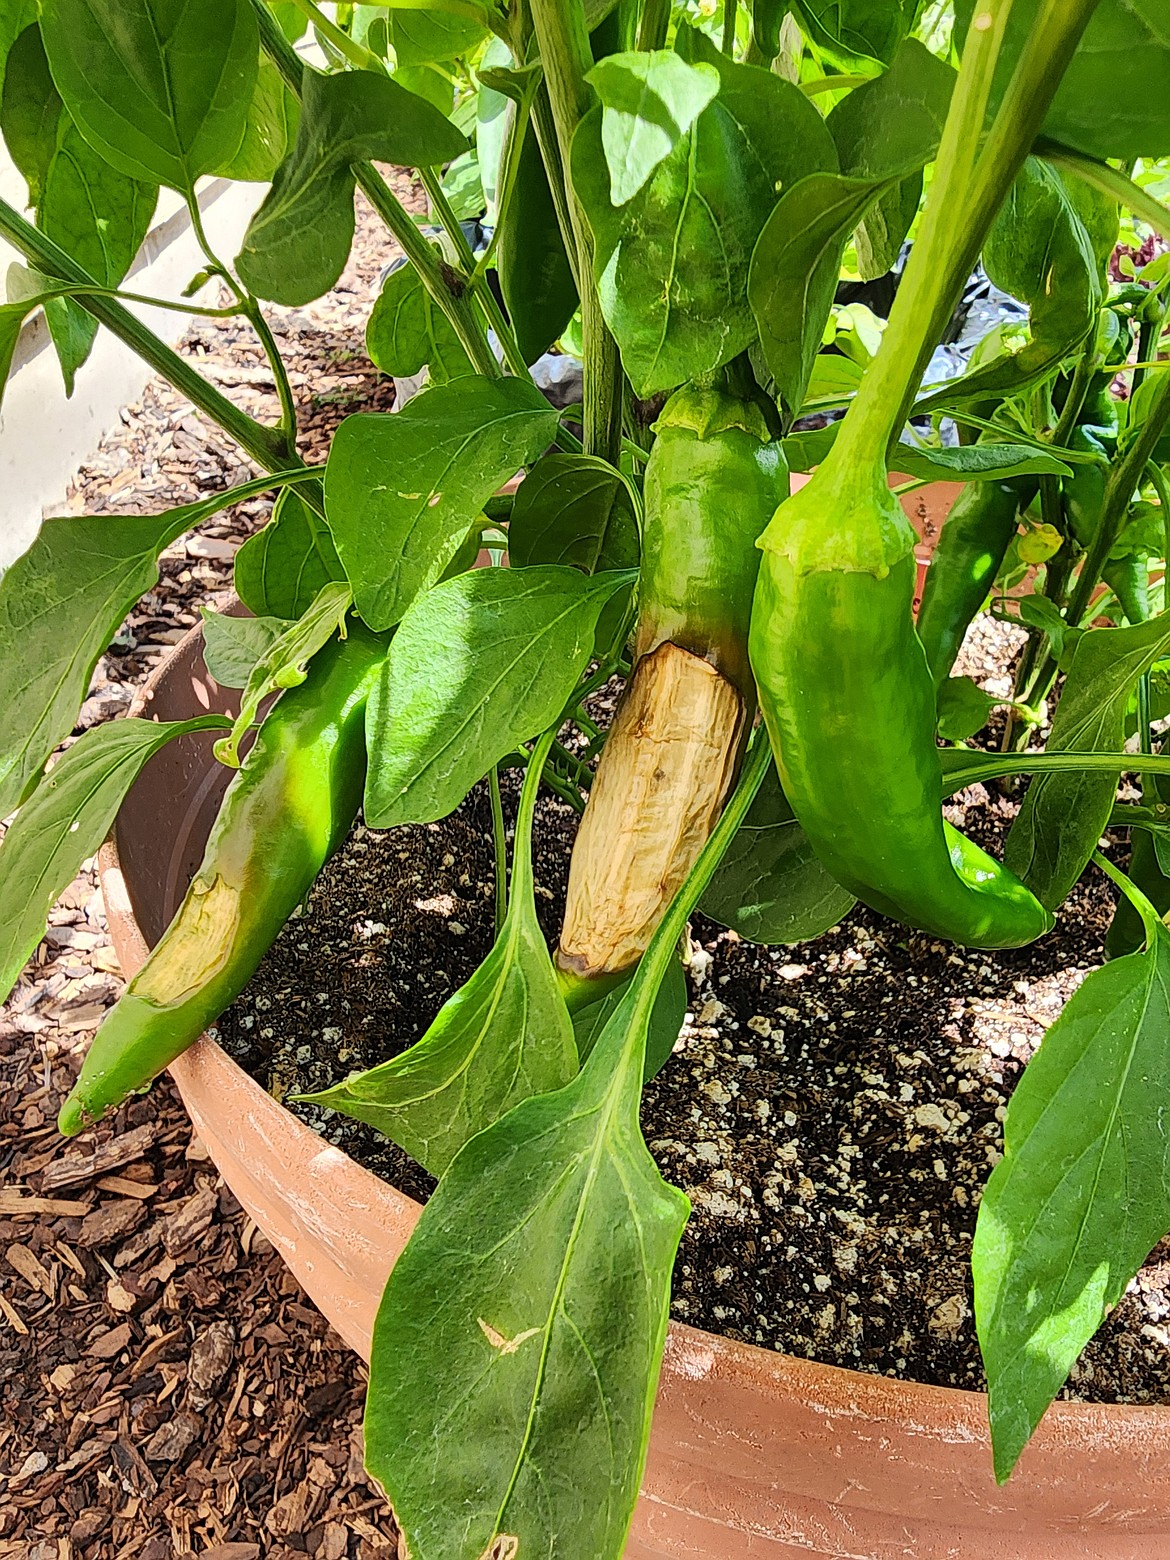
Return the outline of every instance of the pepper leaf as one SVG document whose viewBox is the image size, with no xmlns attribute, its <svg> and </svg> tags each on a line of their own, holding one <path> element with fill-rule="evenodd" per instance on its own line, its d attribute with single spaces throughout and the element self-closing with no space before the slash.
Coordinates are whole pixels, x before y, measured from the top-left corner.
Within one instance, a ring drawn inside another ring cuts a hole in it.
<svg viewBox="0 0 1170 1560">
<path fill-rule="evenodd" d="M 464 15 L 441 15 L 441 7 L 413 5 L 399 9 L 392 7 L 387 16 L 389 36 L 398 65 L 407 68 L 453 59 L 475 48 L 486 32 L 484 24 Z"/>
<path fill-rule="evenodd" d="M 326 583 L 346 579 L 328 525 L 292 488 L 286 488 L 278 497 L 270 521 L 244 542 L 235 555 L 233 576 L 236 592 L 247 607 L 258 616 L 273 616 L 290 620 L 300 618 Z"/>
<path fill-rule="evenodd" d="M 203 620 L 203 655 L 205 664 L 212 677 L 223 687 L 244 689 L 254 669 L 276 640 L 293 625 L 287 620 L 274 617 L 243 616 L 221 613 L 205 606 L 200 609 Z"/>
<path fill-rule="evenodd" d="M 747 815 L 715 871 L 699 905 L 703 913 L 757 944 L 790 944 L 816 938 L 847 915 L 856 901 L 822 866 L 787 801 L 774 766 L 769 769 Z"/>
<path fill-rule="evenodd" d="M 1164 0 L 1099 0 L 1077 49 L 1062 78 L 1042 127 L 1045 135 L 1092 156 L 1129 162 L 1138 157 L 1160 157 L 1170 153 L 1170 20 Z M 1040 0 L 1013 0 L 996 74 L 996 96 L 1005 86 L 1024 39 L 1035 25 L 1040 11 Z M 956 0 L 956 40 L 961 42 L 974 9 L 974 0 Z"/>
<path fill-rule="evenodd" d="M 531 119 L 525 132 L 511 194 L 499 214 L 497 268 L 507 310 L 526 363 L 534 363 L 566 329 L 579 305 L 578 291 L 563 240 L 548 179 Z"/>
<path fill-rule="evenodd" d="M 97 850 L 108 833 L 123 799 L 148 759 L 175 736 L 225 727 L 226 717 L 211 715 L 184 722 L 160 723 L 134 718 L 116 720 L 90 730 L 62 754 L 48 776 L 15 816 L 0 845 L 0 1002 L 6 998 L 41 938 L 51 906 L 76 875 L 83 861 Z"/>
<path fill-rule="evenodd" d="M 976 1322 L 987 1375 L 995 1473 L 1004 1481 L 1078 1356 L 1157 1242 L 1170 1230 L 1170 1133 L 1166 1122 L 1165 1089 L 1170 1066 L 1170 935 L 1150 903 L 1129 888 L 1145 925 L 1146 948 L 1089 973 L 1047 1033 L 1011 1097 L 1004 1126 L 1004 1154 L 983 1192 L 973 1246 Z"/>
<path fill-rule="evenodd" d="M 536 463 L 516 493 L 508 528 L 508 555 L 514 568 L 546 563 L 572 565 L 590 573 L 597 569 L 630 569 L 638 566 L 640 548 L 638 528 L 624 481 L 611 465 L 597 457 L 572 454 L 551 454 Z"/>
<path fill-rule="evenodd" d="M 671 962 L 658 992 L 649 1022 L 644 1067 L 644 1080 L 648 1082 L 657 1075 L 671 1055 L 685 1022 L 687 1001 L 687 986 L 681 963 L 676 959 Z M 629 985 L 628 980 L 603 996 L 576 1009 L 572 1017 L 573 1029 L 581 1062 L 586 1060 L 624 997 Z"/>
<path fill-rule="evenodd" d="M 36 782 L 49 754 L 71 730 L 97 661 L 131 608 L 158 581 L 158 554 L 171 542 L 260 485 L 255 484 L 154 516 L 65 517 L 46 520 L 30 549 L 7 569 L 0 582 L 0 817 L 9 813 Z"/>
<path fill-rule="evenodd" d="M 921 5 L 919 0 L 789 0 L 790 8 L 819 55 L 837 67 L 846 71 L 878 61 L 889 62 L 900 42 L 915 24 Z"/>
<path fill-rule="evenodd" d="M 619 1560 L 644 1464 L 652 1402 L 667 1328 L 671 1266 L 690 1204 L 662 1180 L 642 1140 L 638 1120 L 647 1024 L 630 993 L 614 1014 L 581 1072 L 564 1089 L 527 1100 L 467 1143 L 451 1164 L 390 1275 L 375 1326 L 365 1433 L 368 1468 L 386 1489 L 414 1560 L 547 1552 L 551 1532 L 563 1560 Z"/>
<path fill-rule="evenodd" d="M 41 26 L 54 82 L 87 142 L 112 166 L 128 177 L 193 192 L 196 180 L 232 157 L 241 141 L 258 70 L 259 46 L 257 23 L 249 0 L 203 0 L 198 7 L 162 0 L 42 0 Z"/>
<path fill-rule="evenodd" d="M 398 622 L 416 595 L 438 580 L 484 504 L 508 478 L 543 451 L 555 434 L 559 416 L 531 383 L 513 378 L 498 381 L 473 377 L 426 389 L 395 414 L 357 414 L 342 421 L 330 449 L 325 482 L 326 507 L 340 557 L 353 583 L 358 612 L 373 629 L 388 629 Z"/>
<path fill-rule="evenodd" d="M 835 166 L 836 152 L 818 112 L 799 89 L 769 72 L 727 60 L 701 33 L 680 25 L 677 47 L 689 64 L 707 64 L 719 74 L 720 89 L 630 200 L 617 209 L 612 203 L 601 105 L 585 116 L 574 135 L 571 158 L 572 178 L 595 238 L 594 268 L 602 308 L 636 393 L 644 397 L 715 369 L 752 343 L 757 330 L 745 293 L 751 254 L 780 186 L 786 187 L 813 169 Z"/>
<path fill-rule="evenodd" d="M 442 1009 L 423 1037 L 403 1053 L 322 1093 L 300 1097 L 363 1121 L 398 1143 L 432 1174 L 440 1177 L 464 1143 L 525 1099 L 563 1087 L 579 1069 L 573 1029 L 536 913 L 531 838 L 537 774 L 531 772 L 521 801 L 507 914 L 495 944 L 479 968 Z"/>
<path fill-rule="evenodd" d="M 237 262 L 240 276 L 257 296 L 292 307 L 305 304 L 329 291 L 338 280 L 350 251 L 354 228 L 354 163 L 372 158 L 406 166 L 432 166 L 458 156 L 467 146 L 466 139 L 439 110 L 383 74 L 358 70 L 329 75 L 307 69 L 304 75 L 300 118 L 293 150 L 278 169 L 268 195 L 250 223 Z"/>
<path fill-rule="evenodd" d="M 370 358 L 383 373 L 402 378 L 414 376 L 427 367 L 431 384 L 438 384 L 472 372 L 471 364 L 451 324 L 434 302 L 414 267 L 403 264 L 387 278 L 376 300 L 367 324 L 366 343 Z"/>
<path fill-rule="evenodd" d="M 612 571 L 587 578 L 575 569 L 546 566 L 514 570 L 475 570 L 439 584 L 421 595 L 404 615 L 367 708 L 369 762 L 365 803 L 366 821 L 379 829 L 407 822 L 429 822 L 449 814 L 490 767 L 520 743 L 548 728 L 559 714 L 591 656 L 597 619 L 609 598 L 632 581 L 629 573 Z"/>
<path fill-rule="evenodd" d="M 306 613 L 274 638 L 251 670 L 241 701 L 240 711 L 228 735 L 215 744 L 215 754 L 221 763 L 237 769 L 240 763 L 239 746 L 245 734 L 256 722 L 261 705 L 270 695 L 304 682 L 309 662 L 340 629 L 343 637 L 345 620 L 352 604 L 352 593 L 347 582 L 330 582 L 322 587 Z"/>
<path fill-rule="evenodd" d="M 1116 777 L 1108 772 L 1084 770 L 1038 775 L 1031 784 L 1006 840 L 1005 861 L 1048 908 L 1056 910 L 1079 878 L 1107 824 L 1116 792 Z M 1049 755 L 1067 751 L 1120 753 L 1123 746 L 1126 710 L 1133 686 L 1170 647 L 1170 614 L 1163 614 L 1139 626 L 1092 630 L 1081 635 L 1073 647 L 1065 687 L 1058 706 L 1046 750 Z"/>
<path fill-rule="evenodd" d="M 672 50 L 618 52 L 601 60 L 585 77 L 593 86 L 602 105 L 601 140 L 609 173 L 612 205 L 621 206 L 638 193 L 657 167 L 672 151 L 720 89 L 719 74 L 713 66 L 702 63 L 691 66 Z"/>
</svg>

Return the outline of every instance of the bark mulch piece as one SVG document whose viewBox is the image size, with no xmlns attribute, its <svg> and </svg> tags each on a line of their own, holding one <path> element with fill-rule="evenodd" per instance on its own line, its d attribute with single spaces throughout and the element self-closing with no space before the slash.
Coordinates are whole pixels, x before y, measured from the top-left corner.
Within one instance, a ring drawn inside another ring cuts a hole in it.
<svg viewBox="0 0 1170 1560">
<path fill-rule="evenodd" d="M 361 1419 L 366 1370 L 306 1299 L 271 1247 L 219 1179 L 166 1078 L 100 1128 L 64 1145 L 53 1123 L 91 1035 L 122 987 L 91 860 L 52 911 L 50 929 L 0 1016 L 0 1536 L 0 1556 L 34 1560 L 290 1560 L 395 1559 L 399 1542 L 384 1498 L 362 1468 Z M 301 451 L 310 462 L 323 460 L 331 431 L 350 411 L 391 409 L 394 388 L 365 357 L 363 335 L 379 272 L 396 250 L 359 196 L 358 233 L 350 264 L 333 294 L 304 310 L 269 311 L 302 413 Z M 78 474 L 64 513 L 157 512 L 244 480 L 254 472 L 246 458 L 163 383 L 155 379 Z M 233 553 L 270 512 L 268 498 L 238 506 L 176 543 L 162 556 L 160 582 L 132 614 L 99 664 L 75 733 L 126 711 L 136 686 L 196 621 L 200 605 L 221 606 L 230 594 Z M 246 410 L 276 416 L 271 375 L 250 332 L 235 322 L 199 321 L 180 349 Z M 417 192 L 401 182 L 398 192 L 419 210 Z"/>
</svg>

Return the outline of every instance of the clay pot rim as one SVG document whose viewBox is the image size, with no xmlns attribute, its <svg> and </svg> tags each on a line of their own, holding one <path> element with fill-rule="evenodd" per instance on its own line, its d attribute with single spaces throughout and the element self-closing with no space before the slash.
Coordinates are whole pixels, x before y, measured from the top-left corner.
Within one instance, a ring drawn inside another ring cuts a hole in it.
<svg viewBox="0 0 1170 1560">
<path fill-rule="evenodd" d="M 735 1390 L 778 1403 L 797 1394 L 812 1405 L 823 1404 L 826 1412 L 905 1426 L 950 1424 L 957 1440 L 988 1439 L 987 1398 L 984 1392 L 936 1385 L 830 1365 L 708 1332 L 671 1320 L 659 1391 L 671 1376 L 681 1383 L 714 1374 Z M 1131 1443 L 1149 1453 L 1151 1436 L 1170 1444 L 1170 1405 L 1116 1404 L 1056 1400 L 1050 1406 L 1022 1460 L 1021 1473 L 1051 1438 L 1065 1446 L 1082 1441 L 1087 1455 L 1104 1439 L 1116 1450 Z M 242 1090 L 267 1127 L 285 1133 L 290 1158 L 325 1148 L 319 1136 L 271 1096 L 206 1033 L 168 1068 L 183 1095 L 197 1087 L 202 1107 L 215 1095 L 217 1078 L 235 1094 Z M 113 830 L 98 852 L 98 869 L 108 921 L 117 928 L 122 948 L 131 950 L 135 969 L 149 950 L 135 917 Z M 404 1245 L 423 1206 L 343 1153 L 332 1149 L 344 1163 L 344 1172 L 370 1198 L 385 1204 L 394 1232 Z M 151 717 L 150 705 L 174 658 L 204 636 L 201 624 L 195 626 L 163 657 L 134 697 L 126 715 Z M 350 1336 L 347 1340 L 368 1360 L 368 1354 Z"/>
</svg>

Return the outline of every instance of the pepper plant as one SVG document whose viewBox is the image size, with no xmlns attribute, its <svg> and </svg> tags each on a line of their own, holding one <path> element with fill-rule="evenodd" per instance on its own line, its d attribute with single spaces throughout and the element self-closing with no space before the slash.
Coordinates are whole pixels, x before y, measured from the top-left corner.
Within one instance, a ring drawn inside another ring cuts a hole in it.
<svg viewBox="0 0 1170 1560">
<path fill-rule="evenodd" d="M 205 857 L 174 920 L 97 1034 L 59 1124 L 77 1133 L 151 1081 L 237 994 L 359 809 L 374 830 L 444 818 L 483 780 L 493 800 L 498 939 L 483 964 L 411 1048 L 313 1098 L 387 1133 L 440 1179 L 380 1302 L 366 1422 L 367 1454 L 416 1560 L 620 1556 L 640 1480 L 686 1198 L 660 1177 L 639 1133 L 641 1084 L 670 1057 L 686 999 L 676 948 L 696 907 L 763 944 L 816 938 L 859 901 L 930 937 L 993 950 L 1044 938 L 1110 825 L 1131 830 L 1132 877 L 1096 858 L 1122 890 L 1108 966 L 1085 979 L 1015 1092 L 974 1239 L 977 1321 L 988 1374 L 996 1475 L 1006 1477 L 1084 1344 L 1170 1222 L 1165 1096 L 1170 1029 L 1170 755 L 1154 751 L 1167 698 L 1170 364 L 1161 357 L 1167 261 L 1109 282 L 1121 217 L 1170 237 L 1170 216 L 1151 190 L 1170 151 L 1170 52 L 1160 0 L 963 0 L 922 9 L 903 0 L 695 5 L 656 0 L 447 0 L 319 7 L 314 0 L 0 0 L 0 130 L 28 186 L 29 215 L 0 202 L 0 233 L 20 253 L 0 313 L 0 361 L 7 372 L 23 321 L 42 309 L 69 389 L 104 326 L 232 435 L 258 470 L 255 480 L 164 515 L 51 519 L 0 582 L 0 815 L 18 809 L 0 850 L 0 985 L 12 987 L 55 897 L 108 831 L 122 797 L 152 753 L 182 732 L 233 772 Z M 223 507 L 270 489 L 274 511 L 234 560 L 243 616 L 205 614 L 207 666 L 241 697 L 237 720 L 118 721 L 87 733 L 45 768 L 72 727 L 98 656 L 158 572 L 159 551 Z M 379 368 L 429 383 L 393 416 L 359 412 L 341 422 L 323 467 L 301 460 L 296 407 L 265 305 L 304 305 L 335 285 L 351 244 L 357 186 L 406 257 L 372 302 L 367 347 Z M 140 323 L 123 283 L 163 185 L 179 193 L 224 302 L 201 311 L 245 319 L 267 352 L 280 410 L 275 424 L 247 416 Z M 993 329 L 959 377 L 924 386 L 924 373 L 977 260 L 1029 309 L 1028 326 Z M 999 744 L 988 740 L 992 700 L 950 672 L 967 627 L 985 603 L 1028 631 Z M 551 954 L 535 920 L 532 835 L 542 786 L 581 811 L 560 944 Z M 943 798 L 975 782 L 1032 775 L 1001 865 L 942 819 Z M 943 478 L 962 482 L 914 621 L 915 539 L 889 477 L 902 487 Z M 215 254 L 200 223 L 197 182 L 211 174 L 267 184 L 237 257 Z M 583 359 L 582 404 L 558 413 L 533 384 L 531 364 L 570 338 Z M 834 303 L 843 269 L 874 279 L 895 266 L 912 243 L 885 325 Z M 409 215 L 376 165 L 412 168 L 428 199 L 428 225 Z M 608 734 L 590 716 L 589 695 L 618 675 L 626 688 Z M 523 769 L 510 865 L 498 775 Z M 488 209 L 491 239 L 476 253 L 459 218 Z M 1141 805 L 1116 801 L 1123 771 L 1144 777 Z M 472 568 L 486 542 L 508 567 Z"/>
</svg>

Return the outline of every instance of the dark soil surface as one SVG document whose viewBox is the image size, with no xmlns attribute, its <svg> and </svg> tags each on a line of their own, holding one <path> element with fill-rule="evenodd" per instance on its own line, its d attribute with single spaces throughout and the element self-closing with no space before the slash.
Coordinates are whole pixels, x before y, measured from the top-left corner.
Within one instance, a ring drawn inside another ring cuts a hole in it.
<svg viewBox="0 0 1170 1560">
<path fill-rule="evenodd" d="M 1055 933 L 1030 949 L 996 955 L 955 950 L 859 909 L 816 943 L 772 949 L 755 946 L 699 917 L 693 925 L 689 969 L 690 1008 L 674 1055 L 643 1097 L 643 1131 L 663 1174 L 688 1193 L 694 1208 L 675 1267 L 674 1317 L 738 1339 L 848 1367 L 972 1389 L 984 1385 L 971 1311 L 970 1246 L 982 1185 L 1000 1154 L 1004 1108 L 1024 1063 L 1085 973 L 1100 962 L 1113 899 L 1104 878 L 1091 874 L 1067 903 Z M 358 827 L 219 1030 L 225 1047 L 278 1096 L 315 1091 L 406 1049 L 487 952 L 493 937 L 493 877 L 487 795 L 475 793 L 443 823 L 379 833 Z M 1170 1259 L 1148 1263 L 1073 1373 L 1072 1392 L 1093 1401 L 1170 1402 Z M 330 1141 L 408 1193 L 425 1199 L 434 1183 L 405 1153 L 364 1125 L 311 1105 L 289 1106 Z M 559 923 L 575 816 L 565 804 L 549 800 L 538 814 L 537 898 L 550 942 Z M 999 794 L 975 787 L 947 815 L 987 847 L 998 849 L 1015 806 Z"/>
</svg>

